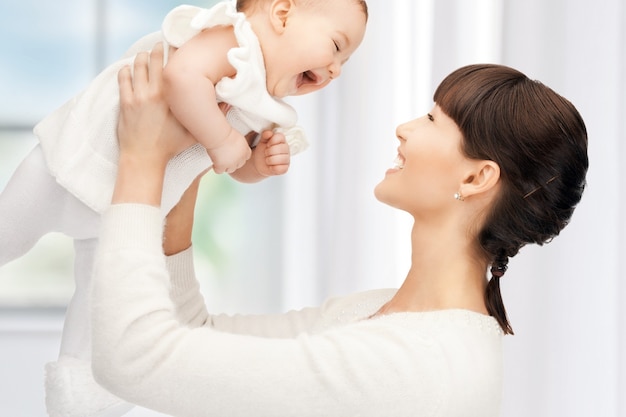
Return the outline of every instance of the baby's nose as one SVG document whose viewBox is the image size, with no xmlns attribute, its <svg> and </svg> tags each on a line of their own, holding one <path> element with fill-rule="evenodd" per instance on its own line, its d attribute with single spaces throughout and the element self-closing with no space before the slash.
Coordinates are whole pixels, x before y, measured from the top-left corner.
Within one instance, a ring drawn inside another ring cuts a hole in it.
<svg viewBox="0 0 626 417">
<path fill-rule="evenodd" d="M 328 69 L 330 76 L 331 79 L 335 79 L 339 77 L 341 75 L 342 67 L 341 63 L 340 63 L 336 61 L 330 65 Z"/>
</svg>

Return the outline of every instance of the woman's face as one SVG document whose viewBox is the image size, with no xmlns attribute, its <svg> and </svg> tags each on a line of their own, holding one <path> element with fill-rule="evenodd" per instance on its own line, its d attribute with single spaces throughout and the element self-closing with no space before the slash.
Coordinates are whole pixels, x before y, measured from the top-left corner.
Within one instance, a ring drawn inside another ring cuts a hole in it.
<svg viewBox="0 0 626 417">
<path fill-rule="evenodd" d="M 459 189 L 469 161 L 461 152 L 462 134 L 454 122 L 436 104 L 431 112 L 422 117 L 398 126 L 396 133 L 399 143 L 396 165 L 387 171 L 385 177 L 375 188 L 375 195 L 380 201 L 408 212 L 414 216 L 426 215 L 430 213 L 441 213 L 447 204 L 458 204 L 453 197 Z"/>
</svg>

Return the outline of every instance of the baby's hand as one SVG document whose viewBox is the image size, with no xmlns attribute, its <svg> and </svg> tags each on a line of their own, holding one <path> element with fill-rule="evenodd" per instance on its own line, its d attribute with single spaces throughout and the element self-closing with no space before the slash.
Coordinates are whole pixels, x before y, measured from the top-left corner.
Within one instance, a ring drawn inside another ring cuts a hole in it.
<svg viewBox="0 0 626 417">
<path fill-rule="evenodd" d="M 244 165 L 251 155 L 251 150 L 249 145 L 245 138 L 238 132 L 234 129 L 231 129 L 230 133 L 220 146 L 207 150 L 208 153 L 213 163 L 213 171 L 218 174 L 227 173 L 232 173 Z"/>
<path fill-rule="evenodd" d="M 290 163 L 290 150 L 285 137 L 282 133 L 275 133 L 269 130 L 263 132 L 259 142 L 253 151 L 252 155 L 254 166 L 259 173 L 264 176 L 273 176 L 285 174 L 288 170 Z"/>
</svg>

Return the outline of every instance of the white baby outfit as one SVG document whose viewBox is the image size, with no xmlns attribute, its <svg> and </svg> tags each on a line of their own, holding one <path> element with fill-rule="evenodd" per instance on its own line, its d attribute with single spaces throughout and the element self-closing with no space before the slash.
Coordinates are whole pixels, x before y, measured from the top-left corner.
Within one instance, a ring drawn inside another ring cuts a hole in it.
<svg viewBox="0 0 626 417">
<path fill-rule="evenodd" d="M 264 61 L 258 40 L 244 14 L 236 12 L 235 1 L 227 0 L 207 9 L 184 5 L 173 9 L 164 20 L 161 31 L 147 35 L 136 42 L 122 59 L 109 66 L 92 81 L 87 88 L 37 124 L 34 130 L 40 142 L 19 166 L 0 197 L 0 266 L 26 253 L 41 236 L 54 231 L 63 232 L 75 239 L 76 264 L 75 269 L 76 290 L 67 311 L 59 360 L 46 366 L 46 404 L 50 417 L 106 417 L 121 416 L 133 406 L 118 399 L 95 383 L 91 371 L 90 293 L 94 251 L 97 244 L 101 214 L 110 204 L 116 176 L 119 153 L 116 133 L 119 108 L 118 71 L 125 65 L 131 64 L 138 52 L 150 50 L 159 41 L 177 48 L 204 29 L 217 25 L 232 25 L 239 45 L 228 52 L 228 59 L 238 73 L 235 77 L 222 79 L 216 86 L 217 99 L 233 106 L 226 118 L 241 134 L 273 128 L 285 133 L 292 155 L 305 149 L 307 144 L 301 129 L 295 125 L 297 116 L 293 108 L 282 101 L 271 97 L 266 89 Z M 171 160 L 167 166 L 161 207 L 163 216 L 177 203 L 181 195 L 198 175 L 212 165 L 204 147 L 197 143 Z"/>
<path fill-rule="evenodd" d="M 227 102 L 233 106 L 227 117 L 230 123 L 244 135 L 252 131 L 258 132 L 277 126 L 286 134 L 292 155 L 302 150 L 306 145 L 302 131 L 296 126 L 297 116 L 294 109 L 282 101 L 270 96 L 266 89 L 266 78 L 262 53 L 258 40 L 244 14 L 237 12 L 233 3 L 229 1 L 218 4 L 209 10 L 191 6 L 180 6 L 171 11 L 164 20 L 162 31 L 148 35 L 133 45 L 125 58 L 109 66 L 92 81 L 87 89 L 41 121 L 35 128 L 49 168 L 56 181 L 91 208 L 100 213 L 109 205 L 117 171 L 118 148 L 116 132 L 119 109 L 118 72 L 125 65 L 132 64 L 136 52 L 150 50 L 158 41 L 165 40 L 166 45 L 178 47 L 206 28 L 218 25 L 233 25 L 239 46 L 228 51 L 228 59 L 238 73 L 234 78 L 224 78 L 216 84 L 216 94 L 219 101 Z M 206 151 L 199 145 L 174 158 L 168 166 L 165 180 L 162 206 L 165 213 L 169 211 L 196 176 L 210 165 Z"/>
</svg>

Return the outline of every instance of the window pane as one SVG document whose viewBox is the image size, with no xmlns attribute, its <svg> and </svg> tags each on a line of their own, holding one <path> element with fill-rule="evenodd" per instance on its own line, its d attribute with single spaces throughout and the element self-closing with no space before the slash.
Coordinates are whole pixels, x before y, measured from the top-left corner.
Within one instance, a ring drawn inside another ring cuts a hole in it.
<svg viewBox="0 0 626 417">
<path fill-rule="evenodd" d="M 182 3 L 204 7 L 209 7 L 219 0 L 199 0 L 182 2 L 171 0 L 163 0 L 156 2 L 152 0 L 111 0 L 103 2 L 107 5 L 103 15 L 104 23 L 104 61 L 109 64 L 118 58 L 137 40 L 147 34 L 160 30 L 161 23 L 168 11 Z"/>
<path fill-rule="evenodd" d="M 83 87 L 93 76 L 95 69 L 94 49 L 95 33 L 95 2 L 87 0 L 67 0 L 52 2 L 34 0 L 0 1 L 0 50 L 4 56 L 0 63 L 0 125 L 32 125 Z"/>
</svg>

